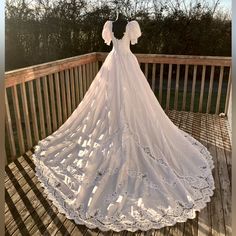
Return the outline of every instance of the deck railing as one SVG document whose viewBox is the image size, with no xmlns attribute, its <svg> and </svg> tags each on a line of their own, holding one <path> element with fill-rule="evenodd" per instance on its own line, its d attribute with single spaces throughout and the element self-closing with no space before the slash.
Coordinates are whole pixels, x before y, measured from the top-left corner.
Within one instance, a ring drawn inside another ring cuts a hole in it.
<svg viewBox="0 0 236 236">
<path fill-rule="evenodd" d="M 106 57 L 107 53 L 92 53 L 83 55 L 11 71 L 5 73 L 5 82 L 6 94 L 5 98 L 6 110 L 6 149 L 7 157 L 6 164 L 10 162 L 30 149 L 40 140 L 48 136 L 60 127 L 82 100 L 92 81 Z M 147 54 L 136 54 L 141 67 L 152 89 L 160 103 L 165 110 L 173 109 L 207 113 L 213 113 L 218 114 L 222 112 L 227 114 L 231 83 L 231 58 L 221 57 L 190 56 Z"/>
</svg>

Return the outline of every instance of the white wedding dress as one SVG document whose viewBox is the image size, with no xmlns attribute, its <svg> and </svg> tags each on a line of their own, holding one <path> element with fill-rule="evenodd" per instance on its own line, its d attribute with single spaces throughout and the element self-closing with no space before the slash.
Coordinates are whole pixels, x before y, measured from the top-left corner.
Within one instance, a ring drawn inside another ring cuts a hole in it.
<svg viewBox="0 0 236 236">
<path fill-rule="evenodd" d="M 137 21 L 128 22 L 123 38 L 119 40 L 114 37 L 112 30 L 112 21 L 107 21 L 103 27 L 102 36 L 106 44 L 113 42 L 113 48 L 108 55 L 81 102 L 64 124 L 56 131 L 36 145 L 33 159 L 36 166 L 36 174 L 49 198 L 61 213 L 65 214 L 67 218 L 72 219 L 78 224 L 83 224 L 90 228 L 98 228 L 103 231 L 111 230 L 118 231 L 125 230 L 132 231 L 141 230 L 145 231 L 152 228 L 159 228 L 173 225 L 177 222 L 184 222 L 189 218 L 195 218 L 197 212 L 206 206 L 214 192 L 215 185 L 212 173 L 214 166 L 212 158 L 206 147 L 172 123 L 161 107 L 142 72 L 135 56 L 130 50 L 130 43 L 135 44 L 141 35 L 140 27 Z"/>
</svg>

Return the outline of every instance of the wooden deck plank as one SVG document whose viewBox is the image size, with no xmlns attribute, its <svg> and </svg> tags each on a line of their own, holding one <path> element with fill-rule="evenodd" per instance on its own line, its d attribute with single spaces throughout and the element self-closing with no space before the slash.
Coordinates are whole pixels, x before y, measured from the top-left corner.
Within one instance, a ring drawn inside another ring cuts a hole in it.
<svg viewBox="0 0 236 236">
<path fill-rule="evenodd" d="M 230 185 L 232 186 L 231 182 L 232 174 L 232 169 L 231 171 L 232 163 L 232 156 L 231 158 L 232 151 L 230 139 L 226 123 L 229 122 L 225 119 L 220 119 L 221 139 L 222 138 L 224 149 L 225 154 L 226 158 L 228 174 L 230 178 Z"/>
<path fill-rule="evenodd" d="M 215 167 L 213 170 L 213 175 L 215 182 L 216 189 L 214 190 L 214 194 L 212 197 L 211 207 L 212 223 L 212 234 L 218 236 L 225 235 L 224 217 L 223 216 L 222 202 L 220 188 L 220 183 L 218 170 L 218 166 L 216 145 L 216 141 L 214 137 L 214 136 L 209 138 L 213 139 L 212 138 L 215 140 L 211 140 L 211 143 L 209 143 L 209 147 L 208 149 L 212 155 L 213 157 Z M 208 134 L 210 134 L 210 131 L 214 130 L 215 132 L 214 126 L 214 122 L 212 116 L 207 116 L 207 124 Z"/>
<path fill-rule="evenodd" d="M 36 213 L 38 212 L 35 213 L 35 208 L 40 210 L 44 208 L 40 205 L 40 201 L 37 205 L 37 201 L 36 199 L 36 203 L 34 202 L 36 205 L 33 205 L 31 200 L 30 202 L 30 198 L 32 197 L 24 197 L 26 196 L 24 190 L 25 189 L 21 189 L 17 188 L 17 190 L 24 204 L 25 208 L 25 210 L 21 211 L 17 217 L 14 216 L 14 222 L 20 222 L 19 224 L 17 223 L 17 228 L 11 226 L 11 223 L 8 227 L 13 231 L 12 234 L 13 235 L 19 235 L 19 232 L 22 230 L 29 232 L 29 231 L 31 224 L 36 224 L 37 226 L 41 219 L 40 218 L 40 214 Z M 36 186 L 38 186 L 39 189 L 40 187 L 40 183 L 38 182 Z M 34 191 L 30 193 L 32 194 L 30 195 L 35 194 Z M 15 210 L 17 211 L 15 204 L 14 206 Z M 44 229 L 45 231 L 45 228 L 42 228 L 42 233 Z"/>
<path fill-rule="evenodd" d="M 47 232 L 47 235 L 51 235 L 49 231 L 48 232 L 48 227 L 47 227 L 50 223 L 51 222 L 51 218 L 47 211 L 44 209 L 43 208 L 39 209 L 37 207 L 36 211 L 39 210 L 41 210 L 40 215 L 41 213 L 41 222 L 37 224 L 32 225 L 31 229 L 29 231 L 31 235 L 40 235 L 40 231 L 39 227 L 43 226 L 42 225 L 46 228 Z M 53 211 L 56 211 L 56 207 L 50 202 L 49 201 L 50 206 Z"/>
<path fill-rule="evenodd" d="M 88 229 L 84 226 L 78 226 L 77 228 L 77 226 L 72 230 L 71 235 L 72 236 L 80 236 L 85 234 L 87 230 Z"/>
<path fill-rule="evenodd" d="M 97 229 L 87 229 L 86 233 L 83 235 L 88 236 L 97 236 L 99 234 L 100 230 L 96 228 Z"/>
<path fill-rule="evenodd" d="M 16 190 L 14 184 L 12 182 L 11 180 L 9 184 L 10 186 L 7 190 L 10 197 L 14 195 L 15 192 L 16 194 Z M 21 177 L 17 180 L 18 179 L 14 180 L 17 181 L 21 187 L 22 188 L 26 189 L 25 186 L 27 183 L 25 179 L 24 180 L 23 175 L 21 175 Z M 34 178 L 35 177 L 34 173 L 35 172 L 31 170 L 30 169 L 28 173 L 31 178 Z M 28 190 L 32 187 L 30 185 L 27 190 Z M 30 166 L 28 166 L 24 168 L 29 169 L 28 167 Z"/>
<path fill-rule="evenodd" d="M 168 234 L 165 235 L 167 236 L 179 236 L 183 235 L 184 230 L 186 223 L 178 223 L 173 227 L 168 227 L 170 228 Z"/>
<path fill-rule="evenodd" d="M 132 234 L 131 232 L 125 231 L 118 233 L 112 231 L 108 232 L 102 232 L 97 229 L 94 230 L 88 229 L 83 225 L 76 225 L 74 221 L 66 218 L 64 214 L 60 214 L 50 200 L 48 200 L 40 183 L 35 175 L 34 164 L 31 157 L 32 151 L 27 152 L 28 155 L 23 156 L 19 158 L 14 162 L 7 166 L 5 181 L 6 195 L 5 213 L 6 235 L 77 235 L 115 235 L 124 236 L 135 235 L 139 236 L 143 235 L 147 236 L 151 235 L 156 236 L 160 235 L 167 236 L 186 236 L 191 235 L 195 236 L 212 235 L 232 235 L 230 223 L 231 215 L 231 204 L 230 191 L 231 191 L 229 166 L 231 166 L 231 147 L 226 127 L 224 123 L 226 120 L 214 115 L 168 110 L 167 114 L 174 123 L 181 129 L 191 134 L 202 143 L 207 146 L 214 157 L 216 163 L 216 167 L 214 174 L 216 185 L 216 194 L 203 210 L 198 213 L 196 218 L 183 223 L 178 223 L 172 227 L 165 227 L 159 230 L 150 230 L 146 232 L 139 231 Z M 230 154 L 227 157 L 226 153 Z"/>
<path fill-rule="evenodd" d="M 185 222 L 184 229 L 184 235 L 197 235 L 198 221 L 198 214 L 196 211 L 196 217 L 193 219 L 189 219 Z M 199 122 L 199 120 L 196 114 L 192 112 L 188 112 L 187 115 L 186 120 L 185 118 L 186 126 L 190 127 L 188 129 L 188 133 L 195 138 L 199 137 L 198 136 L 197 132 L 196 132 L 193 130 L 194 122 Z"/>
<path fill-rule="evenodd" d="M 210 205 L 212 203 L 207 203 L 207 207 L 206 207 L 199 212 L 198 219 L 198 236 L 201 236 L 210 235 L 212 230 L 211 210 Z M 205 137 L 207 136 L 207 132 L 206 117 L 205 115 L 201 115 L 201 126 L 199 127 L 202 127 L 200 133 L 200 137 L 199 141 L 205 146 L 208 147 L 207 145 L 207 141 Z"/>
<path fill-rule="evenodd" d="M 30 215 L 30 213 L 34 211 L 34 209 L 37 205 L 34 204 L 36 203 L 32 197 L 33 192 L 32 188 L 33 189 L 32 185 L 28 188 L 27 189 L 23 186 L 24 187 L 19 188 L 20 184 L 16 182 L 18 181 L 14 181 L 13 183 L 16 189 L 16 194 L 21 197 L 20 200 L 21 202 L 22 200 L 23 204 L 20 202 L 14 203 L 16 202 L 15 199 L 11 198 L 11 200 L 14 205 L 14 212 L 18 212 L 18 214 L 17 214 L 12 217 L 14 219 L 9 225 L 5 225 L 9 228 L 10 228 L 11 233 L 13 236 L 14 230 L 18 231 L 18 233 L 22 231 L 20 230 L 25 230 L 23 226 L 24 226 L 25 223 L 22 221 L 25 219 Z M 40 184 L 35 175 L 34 177 L 35 181 L 35 185 L 37 182 L 37 184 L 40 188 Z M 10 197 L 8 194 L 8 192 L 6 192 L 7 196 Z M 24 209 L 22 209 L 22 204 L 23 206 L 24 204 Z M 14 176 L 11 178 L 14 179 Z M 17 222 L 17 227 L 15 227 L 16 225 Z M 30 187 L 32 187 L 31 189 L 30 191 Z M 7 204 L 9 204 L 8 202 L 7 200 Z"/>
<path fill-rule="evenodd" d="M 64 224 L 65 220 L 67 220 L 65 216 L 58 213 L 57 208 L 53 205 L 51 201 L 46 199 L 46 195 L 43 190 L 37 178 L 37 188 L 41 191 L 42 195 L 42 196 L 47 202 L 49 207 L 46 209 L 47 208 L 40 209 L 39 210 L 37 206 L 36 211 L 39 211 L 41 216 L 41 222 L 38 223 L 33 225 L 29 230 L 30 235 L 41 235 L 40 230 L 43 226 L 47 229 L 44 234 L 45 235 L 53 235 L 51 231 L 50 232 L 51 228 L 50 225 L 54 224 L 56 229 L 57 234 L 59 232 L 63 235 L 69 235 L 65 225 Z M 31 223 L 33 218 L 29 217 L 28 217 L 26 221 L 27 222 Z M 58 219 L 58 215 L 62 215 L 62 220 Z M 37 197 L 38 202 L 41 203 L 41 202 Z M 32 163 L 31 168 L 34 167 Z M 42 208 L 43 207 L 39 205 L 40 208 Z"/>
<path fill-rule="evenodd" d="M 230 182 L 231 176 L 229 176 L 229 173 L 227 169 L 227 163 L 225 153 L 223 147 L 222 149 L 223 143 L 222 136 L 218 134 L 217 133 L 216 140 L 217 140 L 216 145 L 217 154 L 218 168 L 219 177 L 220 185 L 220 189 L 221 193 L 224 217 L 225 232 L 226 234 L 224 235 L 230 235 L 232 234 L 231 221 L 231 189 Z M 220 119 L 224 119 L 222 118 L 214 117 L 213 122 L 214 120 L 214 127 L 218 129 L 220 129 Z M 218 143 L 220 144 L 218 147 Z"/>
<path fill-rule="evenodd" d="M 15 207 L 18 211 L 22 219 L 23 217 L 24 219 L 25 214 L 29 213 L 29 210 L 28 212 L 26 207 L 25 209 L 24 200 L 20 199 L 18 199 L 20 200 L 16 202 L 18 203 L 14 203 Z M 27 192 L 25 196 L 26 197 L 29 199 L 33 207 L 35 208 L 41 203 L 37 200 L 37 196 L 32 192 L 34 191 L 31 190 Z M 10 218 L 6 217 L 9 215 L 10 216 L 9 212 L 7 212 L 5 216 L 6 216 L 5 221 L 5 225 L 7 226 L 11 224 L 12 220 L 14 219 L 12 218 Z M 14 218 L 15 221 L 17 219 L 15 218 Z"/>
<path fill-rule="evenodd" d="M 28 230 L 24 227 L 23 229 L 20 227 L 23 222 L 23 221 L 20 216 L 18 211 L 15 209 L 14 202 L 13 204 L 11 197 L 7 194 L 9 193 L 5 192 L 5 196 L 6 200 L 8 203 L 9 208 L 12 215 L 12 218 L 17 217 L 21 220 L 17 221 L 13 220 L 11 225 L 9 226 L 11 227 L 7 227 L 6 225 L 6 228 L 9 234 L 12 235 L 14 231 L 14 230 L 18 228 L 21 234 L 24 235 L 29 235 L 29 234 Z"/>
<path fill-rule="evenodd" d="M 51 201 L 50 201 L 46 199 L 46 195 L 43 191 L 42 186 L 41 188 L 40 183 L 37 183 L 40 185 L 35 188 L 31 188 L 38 197 L 38 201 L 39 199 L 42 210 L 41 209 L 39 210 L 38 208 L 39 213 L 37 211 L 33 211 L 32 215 L 34 216 L 35 215 L 40 214 L 41 215 L 46 210 L 48 214 L 51 218 L 51 220 L 54 220 L 56 215 L 52 209 L 52 205 Z M 40 230 L 41 233 L 43 231 L 46 232 L 46 228 L 43 223 L 39 223 L 41 222 L 41 218 L 36 224 L 37 226 Z M 26 175 L 27 179 L 27 183 L 28 181 L 30 185 L 33 184 L 31 180 L 30 180 L 28 175 Z M 31 162 L 30 161 L 30 165 L 33 169 L 34 168 L 34 164 Z M 31 222 L 30 219 L 27 221 Z"/>
<path fill-rule="evenodd" d="M 113 231 L 109 231 L 105 232 L 100 231 L 99 234 L 99 236 L 112 236 L 113 235 Z M 135 235 L 135 234 L 136 233 L 132 234 Z"/>
<path fill-rule="evenodd" d="M 72 234 L 71 233 L 75 226 L 75 222 L 71 220 L 67 219 L 65 219 L 64 223 L 63 221 L 63 226 L 66 228 L 67 232 L 61 232 L 59 227 L 59 229 L 56 233 L 55 235 L 59 236 L 57 235 L 59 235 L 63 236 L 68 235 L 68 236 Z"/>
<path fill-rule="evenodd" d="M 57 235 L 58 231 L 59 230 L 63 230 L 61 231 L 65 232 L 64 225 L 64 221 L 65 223 L 66 217 L 62 214 L 58 213 L 58 211 L 55 212 L 57 212 L 57 216 L 55 220 L 50 222 L 47 226 L 48 233 L 52 236 L 55 235 Z"/>
<path fill-rule="evenodd" d="M 40 204 L 39 204 L 32 213 L 31 211 L 30 213 L 26 219 L 24 219 L 24 224 L 21 225 L 22 228 L 26 228 L 28 231 L 30 235 L 34 235 L 29 231 L 33 228 L 31 227 L 39 227 L 41 231 L 39 232 L 44 235 L 48 235 L 47 232 L 46 227 L 43 225 L 39 223 L 39 220 L 35 218 L 39 218 L 41 221 L 41 219 L 43 212 L 44 208 L 42 208 Z M 19 228 L 11 235 L 16 236 L 20 235 L 19 234 Z M 42 225 L 42 227 L 40 226 Z"/>
</svg>

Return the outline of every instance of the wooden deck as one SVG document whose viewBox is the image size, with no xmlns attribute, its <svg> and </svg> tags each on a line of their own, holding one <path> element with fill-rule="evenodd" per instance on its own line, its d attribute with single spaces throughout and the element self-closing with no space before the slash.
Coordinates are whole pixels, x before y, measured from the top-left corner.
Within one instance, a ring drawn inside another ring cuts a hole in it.
<svg viewBox="0 0 236 236">
<path fill-rule="evenodd" d="M 187 112 L 168 111 L 168 115 L 175 124 L 185 131 L 192 134 L 198 140 L 208 147 L 214 158 L 215 167 L 213 171 L 216 187 L 215 193 L 210 203 L 199 213 L 195 219 L 182 223 L 178 223 L 172 227 L 166 227 L 159 230 L 152 230 L 145 232 L 136 231 L 135 235 L 175 236 L 204 235 L 232 235 L 231 226 L 231 146 L 228 128 L 227 119 L 215 115 Z M 27 154 L 22 156 L 10 164 L 6 167 L 5 188 L 5 196 L 6 200 L 5 207 L 5 219 L 6 235 L 21 235 L 25 236 L 30 235 L 100 235 L 122 235 L 131 234 L 130 232 L 124 231 L 120 233 L 110 232 L 105 233 L 98 230 L 91 230 L 82 225 L 77 225 L 62 214 L 58 213 L 56 207 L 52 205 L 51 201 L 47 199 L 40 184 L 35 175 L 34 169 L 35 167 L 31 159 L 32 151 L 28 151 Z"/>
</svg>

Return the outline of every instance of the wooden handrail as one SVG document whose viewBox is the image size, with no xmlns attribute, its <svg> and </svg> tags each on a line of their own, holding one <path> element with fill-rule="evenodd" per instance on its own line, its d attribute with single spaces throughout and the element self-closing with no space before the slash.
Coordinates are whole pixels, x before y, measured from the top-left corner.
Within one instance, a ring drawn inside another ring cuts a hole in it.
<svg viewBox="0 0 236 236">
<path fill-rule="evenodd" d="M 73 57 L 68 58 L 54 61 L 41 64 L 28 67 L 20 69 L 9 71 L 5 73 L 5 86 L 6 88 L 32 80 L 36 78 L 46 76 L 53 73 L 78 66 L 92 62 L 96 62 L 97 60 L 96 52 L 92 53 L 90 53 Z"/>
<path fill-rule="evenodd" d="M 174 64 L 195 65 L 205 65 L 224 66 L 231 66 L 231 57 L 224 57 L 206 56 L 186 55 L 176 55 L 156 54 L 135 54 L 139 62 L 144 63 L 153 63 Z M 102 52 L 98 52 L 96 53 L 98 61 L 104 61 L 108 53 Z"/>
</svg>

